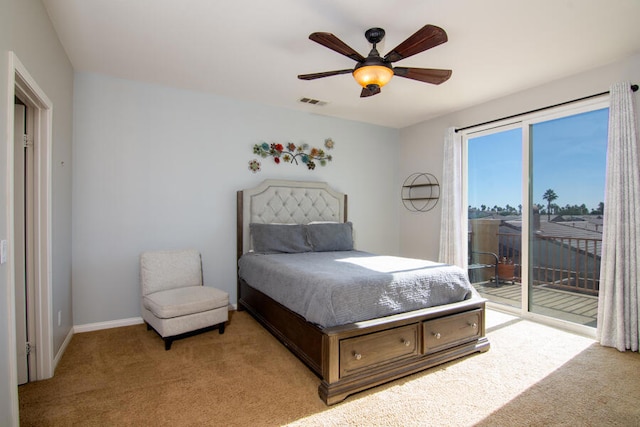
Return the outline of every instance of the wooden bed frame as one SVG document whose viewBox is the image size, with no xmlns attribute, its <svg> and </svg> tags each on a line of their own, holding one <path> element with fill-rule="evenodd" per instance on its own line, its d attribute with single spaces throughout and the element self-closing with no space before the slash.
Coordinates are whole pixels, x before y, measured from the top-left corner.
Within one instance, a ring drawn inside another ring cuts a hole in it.
<svg viewBox="0 0 640 427">
<path fill-rule="evenodd" d="M 272 299 L 238 277 L 238 310 L 245 309 L 322 379 L 318 389 L 321 399 L 328 405 L 342 401 L 349 395 L 410 374 L 477 352 L 489 350 L 489 343 L 485 335 L 485 300 L 480 298 L 334 327 L 320 328 Z M 313 221 L 347 221 L 347 196 L 331 189 L 326 183 L 314 182 L 265 180 L 258 187 L 237 192 L 237 258 L 250 250 L 249 223 L 307 223 Z"/>
</svg>

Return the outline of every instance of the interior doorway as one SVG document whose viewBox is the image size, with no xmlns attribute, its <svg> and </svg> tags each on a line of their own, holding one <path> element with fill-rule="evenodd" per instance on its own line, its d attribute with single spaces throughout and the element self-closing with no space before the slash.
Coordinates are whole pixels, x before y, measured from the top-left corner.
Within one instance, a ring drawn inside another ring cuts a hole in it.
<svg viewBox="0 0 640 427">
<path fill-rule="evenodd" d="M 51 378 L 54 369 L 52 320 L 51 215 L 52 203 L 51 188 L 52 103 L 15 55 L 11 52 L 9 62 L 11 101 L 19 100 L 15 109 L 8 105 L 9 123 L 15 123 L 13 143 L 9 145 L 9 205 L 15 208 L 9 210 L 9 251 L 10 285 L 15 294 L 12 319 L 16 326 L 13 332 L 17 338 L 23 330 L 31 351 L 27 353 L 27 345 L 16 342 L 16 350 L 10 352 L 9 363 L 17 373 L 26 363 L 27 381 Z M 26 140 L 28 148 L 24 149 L 24 128 L 29 135 Z M 24 296 L 19 297 L 20 289 Z M 24 372 L 20 381 L 24 381 Z"/>
<path fill-rule="evenodd" d="M 31 350 L 31 340 L 36 336 L 34 316 L 35 315 L 34 298 L 33 255 L 33 184 L 34 179 L 33 156 L 33 112 L 21 98 L 15 97 L 14 112 L 14 220 L 14 275 L 16 326 L 16 346 L 18 385 L 24 384 L 37 378 L 35 358 L 35 352 Z"/>
</svg>

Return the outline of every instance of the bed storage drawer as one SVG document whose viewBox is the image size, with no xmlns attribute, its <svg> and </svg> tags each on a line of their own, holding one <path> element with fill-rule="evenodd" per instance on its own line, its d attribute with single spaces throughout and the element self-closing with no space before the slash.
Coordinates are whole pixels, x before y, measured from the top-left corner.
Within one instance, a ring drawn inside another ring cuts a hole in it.
<svg viewBox="0 0 640 427">
<path fill-rule="evenodd" d="M 466 342 L 479 338 L 482 327 L 482 310 L 474 310 L 463 313 L 423 322 L 423 331 L 424 353 L 431 353 Z"/>
<path fill-rule="evenodd" d="M 340 378 L 355 373 L 365 368 L 369 369 L 382 364 L 417 355 L 419 349 L 417 344 L 419 323 L 393 329 L 341 340 L 340 345 Z"/>
</svg>

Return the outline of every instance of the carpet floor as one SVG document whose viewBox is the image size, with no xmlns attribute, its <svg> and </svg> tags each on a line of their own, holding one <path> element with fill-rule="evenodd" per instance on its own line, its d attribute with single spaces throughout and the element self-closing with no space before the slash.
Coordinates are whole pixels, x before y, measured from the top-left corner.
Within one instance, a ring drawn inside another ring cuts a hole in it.
<svg viewBox="0 0 640 427">
<path fill-rule="evenodd" d="M 602 347 L 593 340 L 494 311 L 487 310 L 487 330 L 492 349 L 351 396 L 341 403 L 328 407 L 317 396 L 318 378 L 302 363 L 245 312 L 232 312 L 224 334 L 213 331 L 174 342 L 171 351 L 165 351 L 161 338 L 141 325 L 75 334 L 51 379 L 19 386 L 20 420 L 22 426 L 272 426 L 557 426 L 640 426 L 640 354 Z"/>
</svg>

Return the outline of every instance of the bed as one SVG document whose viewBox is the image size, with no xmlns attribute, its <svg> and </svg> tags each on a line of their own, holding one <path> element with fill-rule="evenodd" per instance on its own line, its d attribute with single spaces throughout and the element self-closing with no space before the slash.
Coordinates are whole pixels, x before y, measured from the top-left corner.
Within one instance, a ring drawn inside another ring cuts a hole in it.
<svg viewBox="0 0 640 427">
<path fill-rule="evenodd" d="M 321 182 L 265 180 L 259 186 L 237 192 L 238 310 L 246 310 L 312 370 L 321 380 L 318 389 L 320 398 L 328 405 L 337 403 L 354 393 L 477 352 L 488 351 L 489 343 L 485 335 L 485 302 L 469 284 L 463 269 L 422 260 L 381 256 L 359 251 L 349 245 L 346 236 L 353 225 L 347 221 L 347 196 Z M 443 277 L 423 279 L 415 285 L 407 285 L 405 278 L 423 270 L 438 270 Z M 372 282 L 377 281 L 381 272 L 372 270 L 382 270 L 382 290 L 371 292 Z M 353 293 L 351 282 L 367 291 L 362 294 Z M 400 284 L 426 290 L 422 292 L 399 288 Z M 336 274 L 329 274 L 330 270 L 345 267 Z M 422 293 L 430 294 L 423 302 Z M 365 279 L 366 285 L 356 284 Z"/>
</svg>

